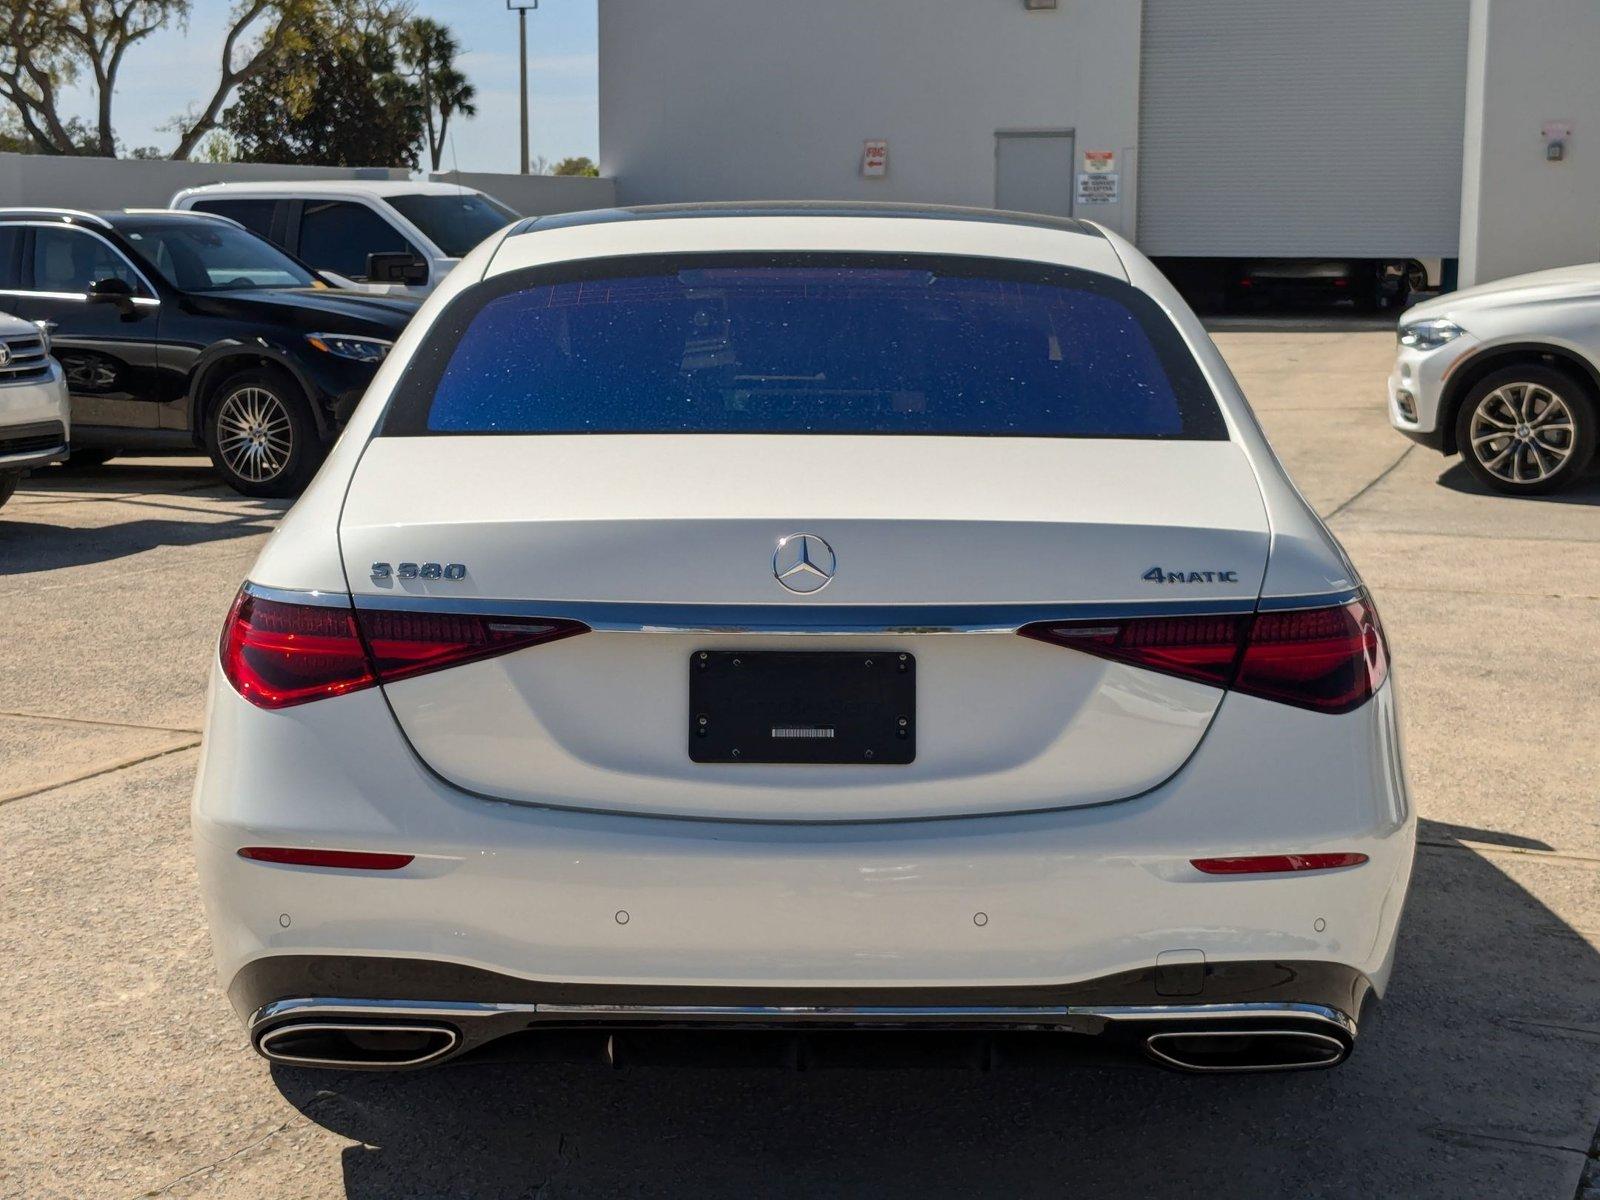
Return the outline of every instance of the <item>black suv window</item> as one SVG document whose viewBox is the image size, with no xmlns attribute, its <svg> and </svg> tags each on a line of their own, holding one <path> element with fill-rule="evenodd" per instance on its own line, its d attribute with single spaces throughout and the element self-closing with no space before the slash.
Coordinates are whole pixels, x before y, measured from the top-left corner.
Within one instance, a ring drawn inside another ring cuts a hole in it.
<svg viewBox="0 0 1600 1200">
<path fill-rule="evenodd" d="M 277 202 L 273 200 L 259 200 L 237 199 L 213 200 L 198 200 L 191 205 L 194 210 L 211 213 L 233 219 L 261 237 L 270 238 L 273 216 Z"/>
<path fill-rule="evenodd" d="M 15 290 L 21 286 L 21 255 L 25 232 L 25 228 L 20 226 L 0 226 L 0 289 Z"/>
<path fill-rule="evenodd" d="M 331 271 L 355 280 L 365 280 L 367 276 L 367 256 L 372 253 L 417 252 L 395 228 L 366 206 L 349 201 L 306 201 L 301 219 L 298 255 L 317 269 Z"/>
<path fill-rule="evenodd" d="M 91 283 L 108 278 L 122 279 L 137 295 L 149 294 L 139 276 L 128 261 L 96 236 L 76 229 L 62 227 L 58 228 L 36 228 L 31 263 L 32 290 L 82 295 L 88 293 Z"/>
</svg>

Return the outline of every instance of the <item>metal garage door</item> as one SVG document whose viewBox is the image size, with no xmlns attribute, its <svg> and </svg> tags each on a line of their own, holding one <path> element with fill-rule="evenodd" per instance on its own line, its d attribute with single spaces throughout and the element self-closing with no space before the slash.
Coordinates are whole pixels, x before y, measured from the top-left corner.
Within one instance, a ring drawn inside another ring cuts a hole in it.
<svg viewBox="0 0 1600 1200">
<path fill-rule="evenodd" d="M 1457 253 L 1464 120 L 1468 5 L 1464 0 L 1329 0 L 1314 5 L 1263 0 L 1144 0 L 1138 180 L 1138 241 L 1147 254 L 1222 256 L 1451 256 Z"/>
</svg>

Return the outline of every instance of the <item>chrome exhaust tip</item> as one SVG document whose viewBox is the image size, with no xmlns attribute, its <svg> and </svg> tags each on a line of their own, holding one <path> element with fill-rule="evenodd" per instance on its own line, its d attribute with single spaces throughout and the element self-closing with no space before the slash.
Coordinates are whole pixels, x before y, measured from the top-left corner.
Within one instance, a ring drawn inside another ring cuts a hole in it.
<svg viewBox="0 0 1600 1200">
<path fill-rule="evenodd" d="M 1242 1073 L 1325 1069 L 1339 1065 L 1350 1054 L 1351 1041 L 1331 1033 L 1289 1028 L 1194 1028 L 1159 1032 L 1147 1036 L 1144 1045 L 1147 1054 L 1158 1064 L 1180 1070 L 1199 1073 Z"/>
<path fill-rule="evenodd" d="M 461 1034 L 452 1026 L 440 1024 L 376 1022 L 344 1023 L 301 1021 L 277 1025 L 256 1037 L 255 1049 L 271 1062 L 294 1066 L 369 1070 L 410 1068 L 435 1063 L 455 1053 L 462 1044 Z"/>
</svg>

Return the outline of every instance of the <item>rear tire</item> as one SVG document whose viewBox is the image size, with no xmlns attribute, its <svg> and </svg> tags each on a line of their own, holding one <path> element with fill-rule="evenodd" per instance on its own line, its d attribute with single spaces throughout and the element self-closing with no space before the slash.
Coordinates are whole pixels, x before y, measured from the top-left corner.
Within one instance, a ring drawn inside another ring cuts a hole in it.
<svg viewBox="0 0 1600 1200">
<path fill-rule="evenodd" d="M 1481 482 L 1499 493 L 1513 495 L 1546 494 L 1562 490 L 1577 482 L 1596 453 L 1597 410 L 1592 387 L 1566 371 L 1532 362 L 1495 371 L 1474 385 L 1459 408 L 1456 421 L 1456 444 L 1469 470 Z"/>
<path fill-rule="evenodd" d="M 275 498 L 296 496 L 305 488 L 325 455 L 308 399 L 292 378 L 282 371 L 257 367 L 228 377 L 215 389 L 206 420 L 205 445 L 216 469 L 228 485 L 245 496 Z"/>
<path fill-rule="evenodd" d="M 15 473 L 0 475 L 0 507 L 4 506 L 14 493 L 20 480 L 21 476 Z"/>
</svg>

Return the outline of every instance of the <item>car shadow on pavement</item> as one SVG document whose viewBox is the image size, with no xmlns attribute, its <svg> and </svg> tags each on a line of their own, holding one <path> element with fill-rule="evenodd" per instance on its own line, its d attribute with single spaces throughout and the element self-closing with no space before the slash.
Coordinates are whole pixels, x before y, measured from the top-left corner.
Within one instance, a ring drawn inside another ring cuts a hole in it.
<svg viewBox="0 0 1600 1200">
<path fill-rule="evenodd" d="M 0 577 L 26 575 L 120 559 L 162 546 L 190 546 L 269 533 L 290 502 L 286 501 L 250 501 L 257 510 L 220 521 L 203 523 L 195 520 L 144 519 L 87 527 L 57 524 L 31 519 L 41 511 L 40 507 L 14 514 L 27 520 L 8 520 L 9 513 L 0 509 Z"/>
<path fill-rule="evenodd" d="M 1460 460 L 1456 459 L 1440 474 L 1438 482 L 1442 486 L 1461 493 L 1509 500 L 1515 502 L 1537 502 L 1573 505 L 1600 506 L 1600 468 L 1593 467 L 1572 487 L 1556 493 L 1512 496 L 1493 491 L 1479 481 Z"/>
<path fill-rule="evenodd" d="M 36 470 L 23 481 L 22 492 L 44 495 L 82 493 L 92 496 L 102 496 L 165 491 L 179 492 L 214 488 L 226 494 L 227 490 L 206 456 L 193 455 L 158 459 L 124 458 L 91 467 L 75 467 L 70 463 L 61 466 Z"/>
<path fill-rule="evenodd" d="M 345 1194 L 356 1198 L 668 1195 L 720 1196 L 1237 1195 L 1422 1195 L 1571 1196 L 1594 1140 L 1600 1066 L 1600 958 L 1582 932 L 1570 928 L 1527 889 L 1568 895 L 1595 885 L 1594 863 L 1541 859 L 1531 839 L 1423 821 L 1415 879 L 1388 998 L 1365 1014 L 1355 1057 L 1336 1071 L 1252 1076 L 1183 1076 L 1142 1067 L 815 1070 L 575 1066 L 484 1060 L 413 1073 L 360 1074 L 272 1068 L 281 1094 L 311 1121 L 355 1143 L 341 1150 Z"/>
</svg>

